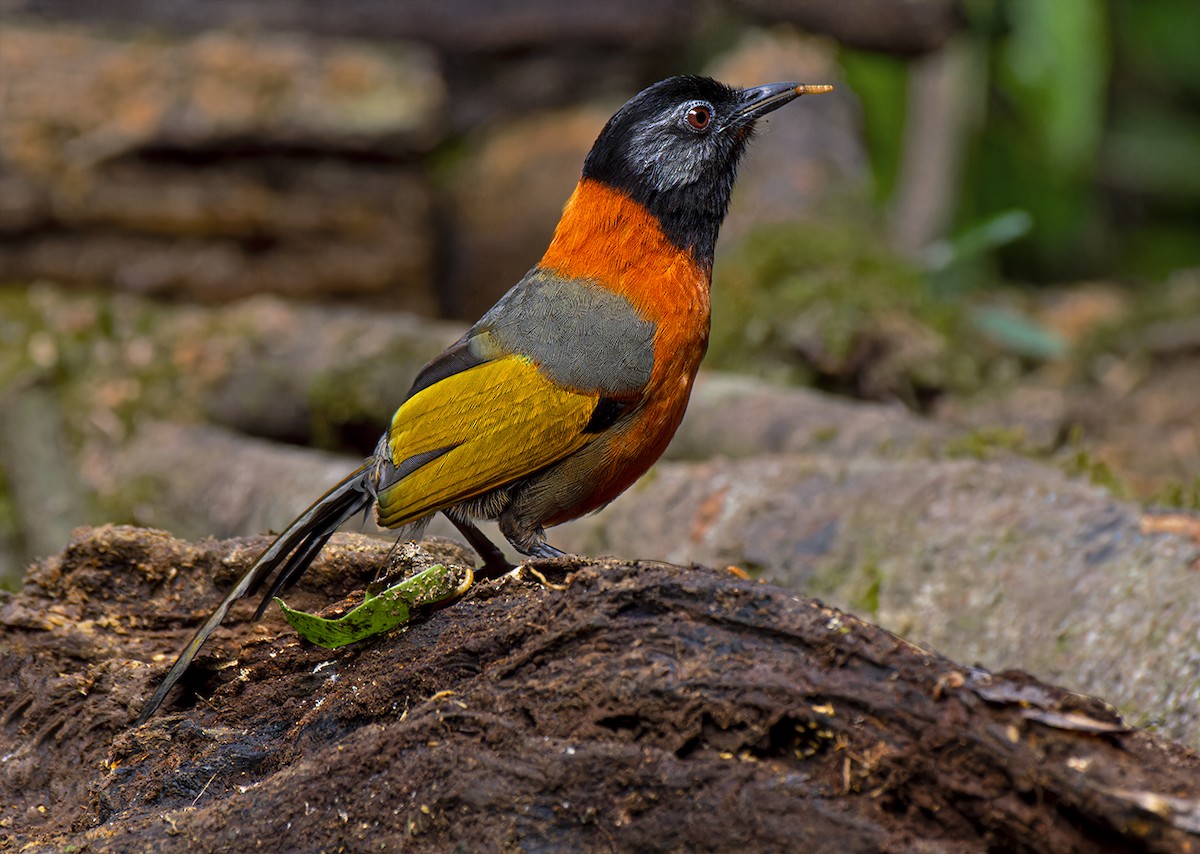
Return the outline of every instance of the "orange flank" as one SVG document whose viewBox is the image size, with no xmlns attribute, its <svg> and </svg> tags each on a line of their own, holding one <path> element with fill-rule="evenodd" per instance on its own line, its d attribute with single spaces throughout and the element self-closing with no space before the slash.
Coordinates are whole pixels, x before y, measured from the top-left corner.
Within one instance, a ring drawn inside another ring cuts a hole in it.
<svg viewBox="0 0 1200 854">
<path fill-rule="evenodd" d="M 626 430 L 608 432 L 579 453 L 586 454 L 594 450 L 602 461 L 591 473 L 591 488 L 581 502 L 570 507 L 565 506 L 545 522 L 546 526 L 552 526 L 604 507 L 640 478 L 664 452 L 685 413 L 695 374 L 694 366 L 690 371 L 681 370 L 675 375 L 674 388 L 656 387 L 652 384 Z M 697 366 L 702 354 L 694 359 Z"/>
</svg>

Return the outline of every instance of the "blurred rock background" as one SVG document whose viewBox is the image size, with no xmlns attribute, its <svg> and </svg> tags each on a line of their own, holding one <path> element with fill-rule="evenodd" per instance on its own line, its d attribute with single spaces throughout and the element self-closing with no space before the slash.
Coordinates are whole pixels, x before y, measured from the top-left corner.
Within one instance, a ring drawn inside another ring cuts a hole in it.
<svg viewBox="0 0 1200 854">
<path fill-rule="evenodd" d="M 672 73 L 704 72 L 743 86 L 788 78 L 838 86 L 766 121 L 746 164 L 718 250 L 709 369 L 667 461 L 607 511 L 556 532 L 557 545 L 633 556 L 739 563 L 771 581 L 818 593 L 956 657 L 1018 667 L 1104 694 L 1176 733 L 1194 733 L 1189 709 L 1200 695 L 1200 656 L 1191 637 L 1200 499 L 1200 66 L 1200 5 L 1188 0 L 674 0 L 575 2 L 183 0 L 0 0 L 0 579 L 15 586 L 30 559 L 62 549 L 75 525 L 113 521 L 159 526 L 185 536 L 235 536 L 282 526 L 371 447 L 417 369 L 518 279 L 542 253 L 588 148 L 610 113 L 641 87 Z"/>
</svg>

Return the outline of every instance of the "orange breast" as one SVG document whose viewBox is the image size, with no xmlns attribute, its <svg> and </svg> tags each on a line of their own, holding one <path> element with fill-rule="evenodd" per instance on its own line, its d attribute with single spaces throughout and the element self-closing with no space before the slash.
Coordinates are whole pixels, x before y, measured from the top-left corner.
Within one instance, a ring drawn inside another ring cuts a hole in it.
<svg viewBox="0 0 1200 854">
<path fill-rule="evenodd" d="M 551 244 L 540 265 L 569 278 L 584 278 L 600 282 L 626 297 L 639 313 L 656 324 L 654 369 L 635 415 L 622 430 L 614 430 L 600 439 L 602 458 L 593 473 L 595 484 L 585 506 L 572 508 L 560 518 L 546 521 L 553 525 L 607 504 L 640 477 L 663 452 L 683 418 L 696 373 L 707 348 L 710 319 L 710 270 L 696 263 L 691 254 L 668 241 L 654 216 L 623 193 L 597 182 L 583 179 L 567 204 Z"/>
<path fill-rule="evenodd" d="M 569 200 L 549 247 L 539 265 L 569 278 L 589 279 L 599 282 L 628 299 L 641 316 L 656 323 L 654 376 L 650 384 L 657 390 L 678 387 L 684 376 L 693 377 L 707 346 L 710 318 L 709 296 L 711 271 L 697 264 L 688 251 L 670 244 L 654 216 L 624 193 L 587 179 L 581 181 Z"/>
</svg>

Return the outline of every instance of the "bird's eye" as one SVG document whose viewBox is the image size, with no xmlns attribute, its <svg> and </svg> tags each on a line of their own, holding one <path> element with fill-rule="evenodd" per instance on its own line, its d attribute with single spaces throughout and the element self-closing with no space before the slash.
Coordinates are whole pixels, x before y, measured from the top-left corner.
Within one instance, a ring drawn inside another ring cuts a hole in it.
<svg viewBox="0 0 1200 854">
<path fill-rule="evenodd" d="M 685 120 L 692 129 L 696 131 L 703 131 L 707 129 L 711 122 L 712 118 L 712 109 L 708 104 L 701 103 L 691 105 L 685 116 Z"/>
</svg>

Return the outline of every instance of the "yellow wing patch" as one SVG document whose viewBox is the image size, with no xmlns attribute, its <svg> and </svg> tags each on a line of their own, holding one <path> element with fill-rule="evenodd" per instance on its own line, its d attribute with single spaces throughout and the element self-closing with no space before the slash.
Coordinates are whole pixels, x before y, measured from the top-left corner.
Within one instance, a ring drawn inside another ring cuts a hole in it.
<svg viewBox="0 0 1200 854">
<path fill-rule="evenodd" d="M 419 454 L 447 448 L 451 449 L 378 493 L 378 519 L 383 526 L 396 527 L 502 486 L 575 452 L 595 437 L 584 432 L 600 395 L 570 391 L 552 383 L 526 357 L 508 356 L 451 375 L 412 396 L 394 415 L 389 433 L 389 452 L 396 466 Z"/>
</svg>

